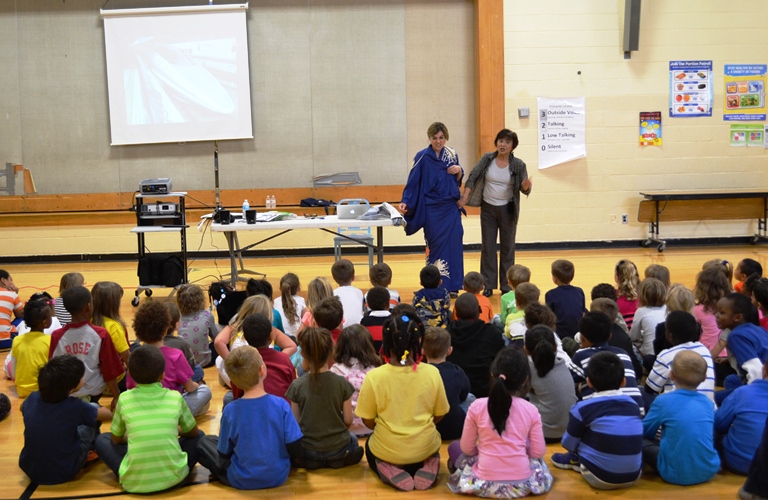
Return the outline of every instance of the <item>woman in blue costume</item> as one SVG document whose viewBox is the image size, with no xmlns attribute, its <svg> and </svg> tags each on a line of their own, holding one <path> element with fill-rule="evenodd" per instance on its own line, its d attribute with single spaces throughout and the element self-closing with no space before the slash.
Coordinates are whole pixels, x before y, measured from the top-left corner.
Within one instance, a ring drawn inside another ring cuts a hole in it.
<svg viewBox="0 0 768 500">
<path fill-rule="evenodd" d="M 452 293 L 457 292 L 463 288 L 463 229 L 461 221 L 461 210 L 457 204 L 461 197 L 460 188 L 463 172 L 458 156 L 452 148 L 444 146 L 450 134 L 444 124 L 436 122 L 429 126 L 427 133 L 430 141 L 430 146 L 416 154 L 399 206 L 407 223 L 405 230 L 408 236 L 423 228 L 427 247 L 426 261 L 427 265 L 435 265 L 440 271 L 442 279 L 442 286 Z"/>
</svg>

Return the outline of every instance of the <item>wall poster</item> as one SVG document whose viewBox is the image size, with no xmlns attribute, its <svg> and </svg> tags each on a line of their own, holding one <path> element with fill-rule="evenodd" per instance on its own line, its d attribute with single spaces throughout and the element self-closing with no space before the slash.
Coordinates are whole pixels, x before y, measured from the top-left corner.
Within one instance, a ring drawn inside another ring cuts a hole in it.
<svg viewBox="0 0 768 500">
<path fill-rule="evenodd" d="M 670 75 L 670 94 L 669 117 L 691 117 L 712 116 L 712 103 L 713 99 L 712 80 L 712 61 L 670 61 L 669 69 Z"/>
<path fill-rule="evenodd" d="M 539 141 L 538 168 L 543 169 L 586 157 L 585 124 L 585 97 L 569 98 L 540 98 L 536 99 L 538 104 L 538 123 Z"/>
<path fill-rule="evenodd" d="M 725 65 L 724 80 L 725 89 L 724 96 L 724 113 L 723 120 L 728 121 L 766 121 L 765 82 L 767 65 Z"/>
</svg>

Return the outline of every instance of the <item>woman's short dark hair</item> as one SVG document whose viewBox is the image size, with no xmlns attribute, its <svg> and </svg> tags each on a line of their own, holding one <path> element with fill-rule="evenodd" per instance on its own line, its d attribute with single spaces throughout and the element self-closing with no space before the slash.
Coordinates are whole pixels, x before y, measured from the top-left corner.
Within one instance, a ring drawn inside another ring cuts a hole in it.
<svg viewBox="0 0 768 500">
<path fill-rule="evenodd" d="M 497 145 L 498 141 L 502 139 L 509 139 L 512 143 L 512 150 L 516 149 L 519 143 L 518 137 L 516 133 L 506 128 L 499 131 L 494 141 L 494 145 Z"/>
<path fill-rule="evenodd" d="M 447 127 L 441 122 L 433 122 L 429 127 L 427 133 L 428 137 L 430 138 L 442 131 L 447 141 L 449 138 L 449 133 Z"/>
</svg>

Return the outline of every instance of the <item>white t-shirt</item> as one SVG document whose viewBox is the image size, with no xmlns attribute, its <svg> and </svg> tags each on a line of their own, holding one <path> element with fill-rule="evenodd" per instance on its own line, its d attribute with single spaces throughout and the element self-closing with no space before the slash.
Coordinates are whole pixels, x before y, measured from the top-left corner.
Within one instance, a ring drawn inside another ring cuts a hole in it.
<svg viewBox="0 0 768 500">
<path fill-rule="evenodd" d="M 494 206 L 503 206 L 507 204 L 512 196 L 512 184 L 508 165 L 503 168 L 499 168 L 495 159 L 489 166 L 485 175 L 485 181 L 483 193 L 483 201 Z"/>
<path fill-rule="evenodd" d="M 295 337 L 301 322 L 300 323 L 302 313 L 306 307 L 305 299 L 298 295 L 291 296 L 296 304 L 296 309 L 295 324 L 291 324 L 287 315 L 283 308 L 282 297 L 278 297 L 274 302 L 274 308 L 280 313 L 285 334 L 291 336 Z"/>
<path fill-rule="evenodd" d="M 363 316 L 364 298 L 363 292 L 352 285 L 338 287 L 333 291 L 334 295 L 338 297 L 342 302 L 344 314 L 344 326 L 359 324 Z"/>
</svg>

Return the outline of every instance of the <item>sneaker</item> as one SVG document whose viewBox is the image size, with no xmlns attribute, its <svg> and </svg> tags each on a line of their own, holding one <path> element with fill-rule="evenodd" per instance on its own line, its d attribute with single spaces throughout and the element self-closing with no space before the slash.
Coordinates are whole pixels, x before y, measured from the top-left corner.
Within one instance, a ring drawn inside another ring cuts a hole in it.
<svg viewBox="0 0 768 500">
<path fill-rule="evenodd" d="M 482 293 L 483 296 L 488 297 L 492 296 L 493 294 L 493 290 L 491 289 L 484 289 Z"/>
<path fill-rule="evenodd" d="M 414 481 L 412 476 L 402 469 L 392 464 L 376 459 L 376 466 L 380 477 L 383 482 L 390 485 L 399 490 L 404 491 L 412 491 L 414 488 Z"/>
<path fill-rule="evenodd" d="M 99 455 L 93 450 L 89 450 L 83 467 L 87 467 L 99 460 Z"/>
<path fill-rule="evenodd" d="M 437 478 L 440 462 L 439 454 L 435 454 L 425 460 L 423 466 L 417 471 L 413 477 L 414 483 L 414 488 L 418 490 L 427 490 L 433 486 Z"/>
<path fill-rule="evenodd" d="M 571 469 L 577 471 L 581 470 L 579 461 L 578 457 L 575 453 L 571 452 L 567 452 L 565 453 L 554 453 L 551 457 L 551 463 L 556 467 L 562 469 Z"/>
</svg>

